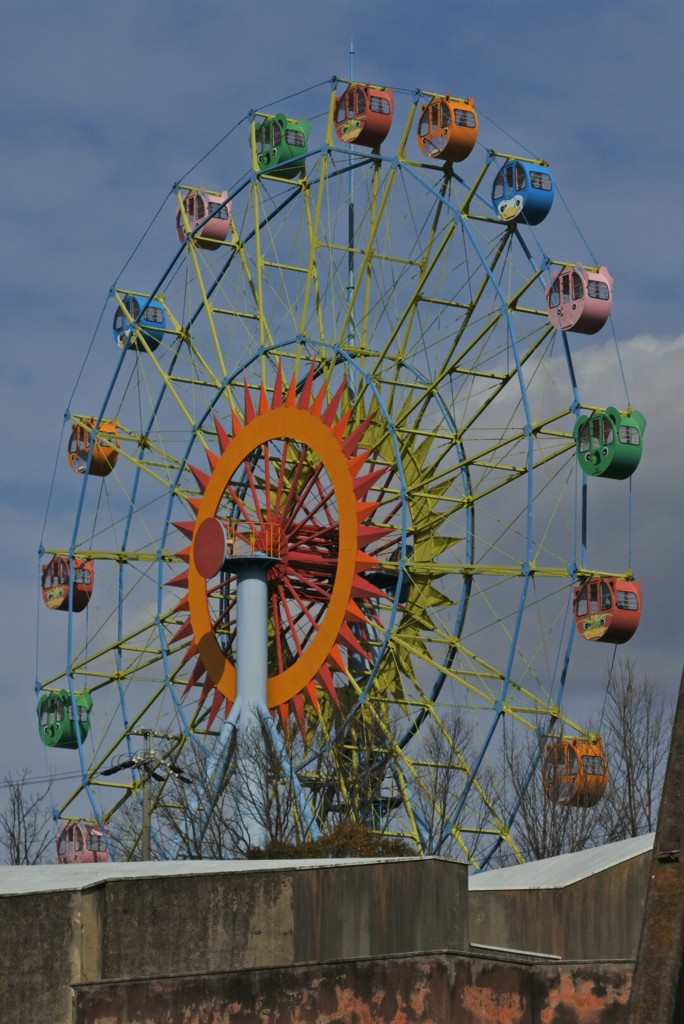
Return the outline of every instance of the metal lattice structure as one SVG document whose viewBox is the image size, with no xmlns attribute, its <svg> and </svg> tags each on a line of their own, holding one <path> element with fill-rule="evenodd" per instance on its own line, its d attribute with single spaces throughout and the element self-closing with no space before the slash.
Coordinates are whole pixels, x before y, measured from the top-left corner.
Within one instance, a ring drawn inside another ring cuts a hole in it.
<svg viewBox="0 0 684 1024">
<path fill-rule="evenodd" d="M 491 177 L 508 157 L 478 146 L 463 165 L 431 161 L 418 152 L 412 132 L 430 93 L 406 94 L 388 140 L 372 151 L 337 141 L 333 115 L 341 83 L 309 100 L 324 116 L 315 121 L 301 170 L 260 164 L 257 130 L 268 112 L 250 115 L 251 165 L 214 207 L 225 210 L 226 236 L 202 244 L 202 229 L 188 219 L 186 200 L 202 183 L 182 183 L 175 188 L 175 215 L 183 240 L 150 290 L 131 280 L 116 286 L 111 305 L 126 330 L 105 394 L 96 410 L 86 395 L 72 399 L 72 419 L 117 422 L 117 462 L 108 475 L 81 477 L 72 535 L 57 543 L 49 526 L 45 551 L 93 562 L 93 596 L 83 613 L 69 612 L 66 622 L 49 611 L 42 647 L 50 649 L 38 687 L 90 693 L 95 703 L 91 730 L 79 747 L 81 779 L 59 804 L 62 816 L 93 815 L 105 826 L 141 788 L 135 768 L 114 778 L 102 774 L 117 756 L 130 758 L 142 730 L 162 735 L 166 754 L 180 761 L 193 745 L 212 751 L 214 768 L 230 758 L 236 646 L 234 574 L 224 565 L 211 580 L 197 571 L 197 527 L 207 519 L 221 521 L 229 547 L 264 553 L 276 560 L 269 570 L 267 726 L 296 791 L 302 831 L 323 829 L 337 814 L 367 821 L 372 827 L 410 840 L 419 851 L 453 851 L 482 866 L 501 842 L 509 843 L 516 802 L 497 768 L 503 729 L 530 731 L 541 749 L 551 721 L 563 720 L 560 706 L 575 631 L 571 606 L 581 552 L 573 428 L 580 405 L 566 334 L 553 328 L 544 301 L 550 266 L 525 223 L 501 220 L 491 211 Z M 155 311 L 155 332 L 145 328 L 145 309 Z M 154 792 L 157 807 L 165 803 L 162 781 Z M 58 617 L 63 653 L 55 662 Z M 161 832 L 156 855 L 169 855 Z M 64 489 L 75 486 L 64 462 Z"/>
</svg>

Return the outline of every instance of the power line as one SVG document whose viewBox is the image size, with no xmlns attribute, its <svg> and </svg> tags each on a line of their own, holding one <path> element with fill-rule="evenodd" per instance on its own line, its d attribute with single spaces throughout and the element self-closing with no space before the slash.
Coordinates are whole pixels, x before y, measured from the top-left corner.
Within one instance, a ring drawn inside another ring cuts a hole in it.
<svg viewBox="0 0 684 1024">
<path fill-rule="evenodd" d="M 13 786 L 25 786 L 40 785 L 54 782 L 82 778 L 81 772 L 72 772 L 70 773 L 61 773 L 44 776 L 35 776 L 28 775 L 24 777 L 18 777 L 14 779 L 4 779 L 0 784 L 0 788 L 10 788 Z"/>
</svg>

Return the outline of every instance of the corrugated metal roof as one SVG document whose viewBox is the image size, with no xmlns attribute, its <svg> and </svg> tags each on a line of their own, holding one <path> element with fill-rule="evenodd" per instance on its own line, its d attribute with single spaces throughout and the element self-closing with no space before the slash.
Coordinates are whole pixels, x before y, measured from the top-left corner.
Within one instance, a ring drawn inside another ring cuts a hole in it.
<svg viewBox="0 0 684 1024">
<path fill-rule="evenodd" d="M 469 879 L 469 891 L 521 889 L 562 888 L 652 850 L 654 841 L 654 833 L 645 835 L 573 853 L 471 875 Z"/>
</svg>

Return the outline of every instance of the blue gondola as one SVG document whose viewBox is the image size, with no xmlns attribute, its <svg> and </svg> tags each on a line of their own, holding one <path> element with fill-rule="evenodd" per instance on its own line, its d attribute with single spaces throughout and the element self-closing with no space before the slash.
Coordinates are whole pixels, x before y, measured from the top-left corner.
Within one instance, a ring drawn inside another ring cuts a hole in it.
<svg viewBox="0 0 684 1024">
<path fill-rule="evenodd" d="M 145 342 L 148 349 L 152 352 L 159 345 L 166 327 L 166 316 L 164 308 L 159 300 L 133 295 L 122 295 L 121 300 L 124 310 L 118 304 L 113 323 L 113 331 L 114 339 L 119 347 L 145 351 Z"/>
<path fill-rule="evenodd" d="M 536 225 L 543 221 L 551 207 L 555 193 L 555 183 L 550 170 L 545 164 L 516 158 L 508 160 L 500 169 L 494 181 L 491 200 L 496 216 L 506 222 L 517 220 L 529 225 Z"/>
</svg>

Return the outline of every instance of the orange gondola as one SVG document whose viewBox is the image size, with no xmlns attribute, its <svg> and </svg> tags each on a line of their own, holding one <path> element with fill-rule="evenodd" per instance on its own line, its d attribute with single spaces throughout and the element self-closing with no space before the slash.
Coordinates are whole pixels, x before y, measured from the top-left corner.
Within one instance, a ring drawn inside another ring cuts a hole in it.
<svg viewBox="0 0 684 1024">
<path fill-rule="evenodd" d="M 593 577 L 574 588 L 574 613 L 577 630 L 584 639 L 619 644 L 626 642 L 632 637 L 638 627 L 641 611 L 641 581 L 606 577 Z"/>
<path fill-rule="evenodd" d="M 339 139 L 343 142 L 376 148 L 385 140 L 391 126 L 393 111 L 393 89 L 364 84 L 351 83 L 337 101 L 335 112 L 335 130 Z"/>
<path fill-rule="evenodd" d="M 79 613 L 86 607 L 92 594 L 94 581 L 94 567 L 92 561 L 85 561 L 74 557 L 71 563 L 68 557 L 56 554 L 48 563 L 42 566 L 41 578 L 42 598 L 47 607 L 54 610 L 72 610 Z M 70 565 L 73 565 L 73 580 L 70 587 L 71 575 Z"/>
<path fill-rule="evenodd" d="M 97 433 L 101 439 L 93 441 L 93 433 L 95 429 L 96 421 L 94 417 L 87 417 L 73 424 L 67 448 L 67 456 L 71 469 L 80 475 L 87 471 L 89 475 L 105 477 L 114 469 L 119 453 L 115 445 L 118 441 L 118 424 L 116 420 L 104 420 L 99 423 Z M 91 462 L 87 461 L 92 446 Z M 114 444 L 104 443 L 105 436 L 107 441 L 111 440 Z"/>
<path fill-rule="evenodd" d="M 446 95 L 433 98 L 427 105 L 423 105 L 418 130 L 418 143 L 424 155 L 436 159 L 457 162 L 464 160 L 472 151 L 478 135 L 478 119 L 473 104 L 473 99 L 457 99 Z"/>
<path fill-rule="evenodd" d="M 601 739 L 582 739 L 576 738 L 561 738 L 548 743 L 545 752 L 543 767 L 543 783 L 546 796 L 555 803 L 562 806 L 589 807 L 594 806 L 604 794 L 609 777 L 608 766 Z"/>
<path fill-rule="evenodd" d="M 221 192 L 199 191 L 193 190 L 183 197 L 182 203 L 186 214 L 190 233 L 194 233 L 198 225 L 202 225 L 195 237 L 196 244 L 200 247 L 209 250 L 217 249 L 227 239 L 231 226 L 230 210 L 232 205 L 227 201 L 228 195 L 227 191 Z M 185 223 L 180 209 L 176 216 L 177 235 L 181 243 L 185 238 Z"/>
</svg>

